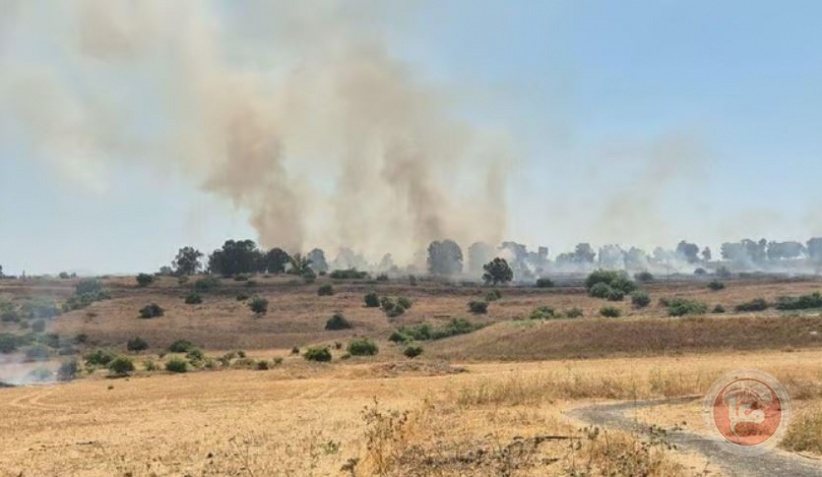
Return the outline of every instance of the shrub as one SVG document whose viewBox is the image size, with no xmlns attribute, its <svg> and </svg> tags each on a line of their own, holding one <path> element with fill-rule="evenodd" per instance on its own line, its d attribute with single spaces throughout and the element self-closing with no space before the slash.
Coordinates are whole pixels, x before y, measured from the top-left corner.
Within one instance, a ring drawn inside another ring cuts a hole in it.
<svg viewBox="0 0 822 477">
<path fill-rule="evenodd" d="M 260 297 L 254 297 L 249 304 L 249 308 L 256 314 L 254 315 L 260 316 L 266 314 L 268 310 L 268 306 L 269 302 L 265 299 Z"/>
<path fill-rule="evenodd" d="M 565 312 L 565 316 L 568 318 L 578 318 L 583 317 L 584 314 L 582 309 L 578 308 L 579 307 L 575 307 L 570 309 Z"/>
<path fill-rule="evenodd" d="M 412 307 L 412 303 L 411 300 L 406 297 L 401 297 L 397 298 L 397 305 L 400 306 L 406 310 L 410 309 Z"/>
<path fill-rule="evenodd" d="M 131 359 L 125 356 L 118 356 L 113 360 L 109 363 L 108 368 L 112 376 L 121 377 L 127 376 L 135 370 L 135 367 Z"/>
<path fill-rule="evenodd" d="M 589 290 L 589 295 L 596 298 L 600 298 L 605 299 L 612 294 L 614 290 L 606 283 L 600 282 L 593 285 Z"/>
<path fill-rule="evenodd" d="M 417 286 L 417 280 L 416 276 L 412 275 L 409 275 L 409 285 L 412 286 Z"/>
<path fill-rule="evenodd" d="M 75 379 L 77 374 L 79 370 L 79 364 L 76 359 L 72 359 L 63 362 L 58 369 L 57 374 L 57 380 L 66 382 Z"/>
<path fill-rule="evenodd" d="M 98 349 L 84 356 L 87 365 L 98 366 L 107 366 L 110 362 L 114 360 L 116 356 L 111 351 L 100 349 Z"/>
<path fill-rule="evenodd" d="M 651 273 L 647 271 L 643 271 L 638 273 L 634 275 L 635 280 L 642 283 L 648 283 L 654 281 L 654 277 Z"/>
<path fill-rule="evenodd" d="M 699 267 L 701 268 L 697 268 L 694 270 L 694 274 L 698 276 L 706 275 L 707 273 L 707 271 L 703 268 Z"/>
<path fill-rule="evenodd" d="M 390 297 L 385 297 L 385 296 L 380 298 L 380 307 L 381 307 L 383 311 L 387 312 L 394 308 L 395 305 L 393 301 Z"/>
<path fill-rule="evenodd" d="M 141 273 L 136 276 L 136 281 L 139 287 L 146 287 L 154 282 L 155 278 L 153 275 L 145 274 L 146 273 Z"/>
<path fill-rule="evenodd" d="M 256 364 L 256 370 L 262 371 L 267 370 L 269 370 L 269 364 L 267 360 L 259 360 Z"/>
<path fill-rule="evenodd" d="M 249 296 L 243 293 L 241 293 L 236 296 L 236 300 L 239 301 L 246 301 L 249 297 Z"/>
<path fill-rule="evenodd" d="M 259 284 L 254 280 L 249 280 L 245 282 L 243 286 L 246 288 L 253 288 L 257 286 Z"/>
<path fill-rule="evenodd" d="M 651 299 L 647 293 L 640 291 L 632 293 L 631 297 L 632 305 L 637 308 L 642 308 L 646 307 L 651 304 Z"/>
<path fill-rule="evenodd" d="M 196 304 L 200 304 L 203 302 L 202 298 L 199 294 L 195 293 L 190 293 L 185 299 L 185 304 L 193 305 Z"/>
<path fill-rule="evenodd" d="M 190 361 L 194 365 L 198 364 L 205 360 L 205 356 L 203 352 L 200 348 L 194 347 L 190 347 L 186 353 L 186 359 Z"/>
<path fill-rule="evenodd" d="M 388 282 L 389 280 L 389 278 L 387 274 L 383 273 L 381 274 L 380 274 L 376 277 L 376 281 L 381 282 Z"/>
<path fill-rule="evenodd" d="M 471 313 L 478 314 L 483 314 L 487 313 L 488 307 L 488 303 L 484 301 L 472 301 L 468 303 L 468 308 Z"/>
<path fill-rule="evenodd" d="M 612 290 L 621 291 L 623 295 L 631 293 L 637 289 L 636 283 L 619 273 L 614 271 L 598 270 L 588 276 L 585 283 L 590 295 L 599 298 L 607 298 L 616 301 L 621 300 L 621 298 L 617 299 L 613 298 L 619 295 L 605 289 L 601 284 L 607 285 Z"/>
<path fill-rule="evenodd" d="M 341 313 L 336 313 L 326 322 L 325 329 L 331 331 L 348 329 L 353 328 L 351 324 Z"/>
<path fill-rule="evenodd" d="M 710 290 L 715 291 L 719 291 L 724 289 L 725 288 L 725 284 L 721 281 L 717 280 L 712 280 L 714 281 L 709 282 L 707 286 Z"/>
<path fill-rule="evenodd" d="M 291 354 L 293 355 L 297 355 L 301 352 L 300 351 L 299 347 L 295 347 L 297 346 L 293 347 L 292 346 Z"/>
<path fill-rule="evenodd" d="M 144 368 L 147 371 L 152 372 L 157 371 L 160 369 L 159 368 L 155 362 L 151 360 L 147 360 L 143 362 Z"/>
<path fill-rule="evenodd" d="M 335 279 L 364 279 L 368 276 L 367 272 L 362 271 L 362 272 L 354 268 L 343 270 L 334 270 L 329 274 L 330 278 Z"/>
<path fill-rule="evenodd" d="M 502 298 L 502 293 L 498 290 L 496 289 L 486 294 L 485 300 L 489 302 L 492 302 L 498 300 Z"/>
<path fill-rule="evenodd" d="M 720 304 L 718 304 L 713 308 L 712 313 L 717 314 L 721 314 L 726 312 L 725 308 Z"/>
<path fill-rule="evenodd" d="M 189 277 L 187 276 L 179 276 L 177 280 L 178 285 L 183 285 L 188 283 L 189 281 Z"/>
<path fill-rule="evenodd" d="M 367 338 L 360 339 L 354 340 L 347 345 L 347 352 L 353 356 L 373 356 L 377 354 L 379 350 L 377 345 L 374 342 Z"/>
<path fill-rule="evenodd" d="M 554 283 L 551 279 L 544 277 L 542 277 L 537 279 L 535 284 L 537 288 L 550 288 L 554 287 Z"/>
<path fill-rule="evenodd" d="M 187 353 L 191 349 L 195 347 L 192 343 L 186 340 L 181 340 L 176 341 L 169 346 L 169 351 L 175 353 Z"/>
<path fill-rule="evenodd" d="M 728 279 L 732 278 L 733 274 L 729 271 L 727 267 L 723 266 L 722 266 L 716 270 L 715 274 L 721 278 Z"/>
<path fill-rule="evenodd" d="M 748 302 L 743 303 L 736 306 L 735 309 L 738 312 L 745 312 L 762 311 L 766 310 L 769 306 L 766 300 L 761 298 L 757 298 Z"/>
<path fill-rule="evenodd" d="M 97 295 L 103 291 L 102 284 L 99 280 L 95 279 L 82 279 L 75 287 L 75 295 Z"/>
<path fill-rule="evenodd" d="M 249 279 L 250 278 L 246 275 L 240 274 L 233 277 L 234 281 L 241 282 L 247 282 Z"/>
<path fill-rule="evenodd" d="M 51 350 L 47 346 L 38 343 L 26 349 L 25 354 L 25 361 L 44 361 L 49 359 L 51 355 Z"/>
<path fill-rule="evenodd" d="M 312 347 L 307 349 L 304 355 L 304 359 L 311 361 L 326 362 L 330 362 L 332 358 L 330 351 L 324 347 Z"/>
<path fill-rule="evenodd" d="M 20 345 L 20 338 L 14 335 L 5 333 L 0 335 L 0 353 L 7 354 L 12 353 L 16 351 Z"/>
<path fill-rule="evenodd" d="M 148 349 L 149 345 L 148 345 L 147 341 L 139 337 L 135 337 L 128 340 L 127 345 L 127 351 L 139 352 Z"/>
<path fill-rule="evenodd" d="M 667 308 L 667 313 L 671 316 L 698 315 L 707 313 L 708 307 L 706 303 L 695 300 L 691 300 L 683 298 L 676 297 L 674 298 L 666 298 L 660 299 L 660 303 Z"/>
<path fill-rule="evenodd" d="M 318 296 L 330 296 L 334 295 L 333 285 L 329 284 L 324 284 L 318 288 Z"/>
<path fill-rule="evenodd" d="M 31 328 L 33 332 L 37 333 L 41 333 L 45 331 L 46 325 L 45 321 L 41 319 L 40 319 L 31 323 Z"/>
<path fill-rule="evenodd" d="M 372 308 L 380 307 L 380 299 L 376 292 L 370 292 L 364 296 L 365 307 Z"/>
<path fill-rule="evenodd" d="M 778 310 L 802 310 L 807 309 L 822 308 L 822 294 L 816 292 L 808 295 L 802 295 L 798 297 L 794 297 L 782 296 L 777 298 L 777 302 L 775 306 Z"/>
<path fill-rule="evenodd" d="M 169 372 L 176 373 L 186 373 L 188 370 L 188 362 L 182 359 L 178 358 L 173 358 L 165 364 L 165 370 Z"/>
<path fill-rule="evenodd" d="M 164 315 L 164 310 L 160 306 L 155 303 L 152 303 L 142 308 L 139 312 L 141 318 L 145 319 L 149 319 L 162 316 Z"/>
<path fill-rule="evenodd" d="M 621 316 L 621 310 L 615 307 L 609 307 L 604 307 L 600 309 L 600 315 L 604 317 L 617 318 Z"/>
<path fill-rule="evenodd" d="M 196 280 L 194 283 L 194 287 L 195 291 L 200 292 L 207 292 L 217 288 L 220 286 L 220 282 L 219 278 L 213 276 L 209 276 Z"/>
<path fill-rule="evenodd" d="M 389 340 L 396 343 L 403 343 L 415 340 L 419 341 L 436 340 L 458 335 L 465 334 L 475 331 L 485 326 L 481 324 L 473 324 L 466 320 L 461 318 L 455 318 L 450 321 L 444 326 L 440 328 L 433 328 L 428 324 L 424 323 L 408 327 L 401 327 L 397 329 L 390 335 Z"/>
<path fill-rule="evenodd" d="M 273 360 L 273 364 L 276 365 L 281 365 L 283 362 L 283 358 L 281 357 L 275 357 Z"/>
<path fill-rule="evenodd" d="M 419 346 L 409 346 L 404 349 L 403 354 L 407 357 L 411 359 L 421 355 L 423 352 L 423 348 Z"/>
<path fill-rule="evenodd" d="M 547 306 L 539 306 L 541 307 L 534 308 L 528 317 L 533 320 L 541 320 L 557 318 L 554 308 Z"/>
</svg>

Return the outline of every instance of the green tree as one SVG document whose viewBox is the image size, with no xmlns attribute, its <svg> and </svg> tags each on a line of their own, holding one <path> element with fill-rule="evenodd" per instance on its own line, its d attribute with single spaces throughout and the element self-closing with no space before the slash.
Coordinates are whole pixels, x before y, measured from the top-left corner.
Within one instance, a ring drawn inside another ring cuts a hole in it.
<svg viewBox="0 0 822 477">
<path fill-rule="evenodd" d="M 323 273 L 328 271 L 329 267 L 323 249 L 315 248 L 308 253 L 307 257 L 310 262 L 312 270 L 318 273 Z"/>
<path fill-rule="evenodd" d="M 280 248 L 273 248 L 266 253 L 264 258 L 265 266 L 265 270 L 267 273 L 276 274 L 284 273 L 286 271 L 286 267 L 290 262 L 291 258 L 287 252 Z"/>
<path fill-rule="evenodd" d="M 487 263 L 483 267 L 484 271 L 483 278 L 486 284 L 492 283 L 494 286 L 501 283 L 505 284 L 513 280 L 513 271 L 506 260 L 503 258 L 497 257 Z"/>
<path fill-rule="evenodd" d="M 192 275 L 198 273 L 202 268 L 201 258 L 203 257 L 203 253 L 196 249 L 190 246 L 180 248 L 172 264 L 176 275 Z"/>
<path fill-rule="evenodd" d="M 447 276 L 456 275 L 462 272 L 463 266 L 463 257 L 461 249 L 457 243 L 451 240 L 441 241 L 435 241 L 430 244 L 428 248 L 428 256 L 427 261 L 429 272 L 434 275 Z"/>
<path fill-rule="evenodd" d="M 311 260 L 307 257 L 297 253 L 290 257 L 289 264 L 289 268 L 288 273 L 296 275 L 302 276 L 308 273 L 312 273 L 311 264 Z"/>
<path fill-rule="evenodd" d="M 259 249 L 254 241 L 250 240 L 245 240 L 239 241 L 229 240 L 224 243 L 222 248 L 214 251 L 209 258 L 209 272 L 216 273 L 225 276 L 232 276 L 240 274 L 251 274 L 266 269 L 265 257 Z"/>
</svg>

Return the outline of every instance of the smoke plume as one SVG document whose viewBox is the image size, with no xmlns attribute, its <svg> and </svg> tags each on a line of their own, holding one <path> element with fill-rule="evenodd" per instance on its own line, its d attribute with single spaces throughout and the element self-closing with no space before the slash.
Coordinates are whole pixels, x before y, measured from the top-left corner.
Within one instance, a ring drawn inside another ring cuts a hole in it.
<svg viewBox="0 0 822 477">
<path fill-rule="evenodd" d="M 430 241 L 447 237 L 464 242 L 481 239 L 497 244 L 505 231 L 506 147 L 448 111 L 451 93 L 426 82 L 417 71 L 390 51 L 379 20 L 384 4 L 365 1 L 286 2 L 246 2 L 81 0 L 63 3 L 3 1 L 10 6 L 2 24 L 0 98 L 31 146 L 67 178 L 77 180 L 104 195 L 112 162 L 118 161 L 181 174 L 207 192 L 226 199 L 247 214 L 263 245 L 303 252 L 316 245 L 332 248 L 353 244 L 370 254 L 394 253 L 396 259 L 407 262 Z"/>
</svg>

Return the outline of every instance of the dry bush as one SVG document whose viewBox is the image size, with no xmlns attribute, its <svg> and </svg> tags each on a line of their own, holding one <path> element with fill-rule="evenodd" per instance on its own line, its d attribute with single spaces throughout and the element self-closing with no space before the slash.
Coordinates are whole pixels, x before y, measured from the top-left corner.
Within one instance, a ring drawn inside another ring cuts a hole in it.
<svg viewBox="0 0 822 477">
<path fill-rule="evenodd" d="M 782 443 L 781 446 L 788 450 L 800 452 L 810 452 L 822 454 L 822 406 L 818 406 L 814 409 L 811 409 L 804 413 L 794 418 Z"/>
</svg>

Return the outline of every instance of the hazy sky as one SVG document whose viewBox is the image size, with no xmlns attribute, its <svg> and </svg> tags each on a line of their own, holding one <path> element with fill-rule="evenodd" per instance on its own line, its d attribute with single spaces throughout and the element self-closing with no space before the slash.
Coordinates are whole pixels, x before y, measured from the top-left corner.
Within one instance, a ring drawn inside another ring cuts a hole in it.
<svg viewBox="0 0 822 477">
<path fill-rule="evenodd" d="M 803 240 L 822 232 L 822 1 L 774 1 L 443 0 L 385 3 L 371 15 L 358 10 L 361 22 L 376 30 L 391 56 L 404 63 L 420 82 L 449 92 L 448 113 L 504 137 L 511 153 L 511 171 L 506 184 L 507 229 L 503 236 L 532 245 L 549 245 L 552 257 L 579 242 L 674 246 L 681 238 L 709 245 L 747 237 Z M 40 147 L 13 107 L 13 90 L 0 78 L 0 262 L 7 273 L 41 273 L 68 270 L 113 273 L 153 270 L 170 261 L 180 246 L 190 244 L 209 252 L 228 238 L 257 238 L 245 212 L 201 189 L 196 181 L 152 164 L 152 159 L 102 162 L 91 181 L 57 149 Z M 0 66 L 6 79 L 27 68 L 47 70 L 63 78 L 75 78 L 76 65 L 64 66 L 60 50 L 42 52 L 44 28 L 31 22 L 60 23 L 58 2 L 36 2 L 35 13 L 20 14 L 22 1 L 0 0 Z M 175 69 L 159 64 L 135 78 L 107 72 L 98 79 L 132 106 L 134 136 L 149 138 L 165 121 L 166 109 L 152 92 Z M 216 28 L 223 29 L 241 59 L 277 69 L 277 52 L 241 48 L 267 21 L 228 3 L 208 4 Z M 78 85 L 86 99 L 98 93 Z M 333 31 L 312 31 L 310 35 L 334 35 Z"/>
</svg>

